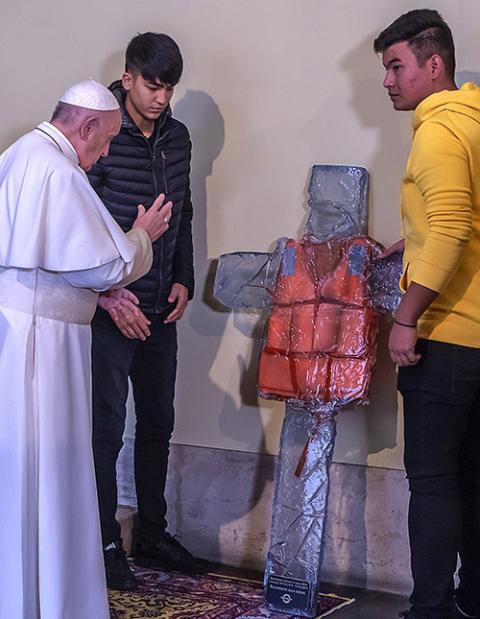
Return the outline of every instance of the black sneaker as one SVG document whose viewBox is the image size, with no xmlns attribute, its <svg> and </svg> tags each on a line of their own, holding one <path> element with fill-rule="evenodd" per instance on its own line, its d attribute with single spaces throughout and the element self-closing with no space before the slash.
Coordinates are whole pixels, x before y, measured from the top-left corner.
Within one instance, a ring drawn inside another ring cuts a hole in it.
<svg viewBox="0 0 480 619">
<path fill-rule="evenodd" d="M 459 606 L 457 602 L 455 605 L 454 618 L 457 619 L 474 619 L 478 618 L 478 615 L 473 615 L 466 612 L 462 609 Z"/>
<path fill-rule="evenodd" d="M 166 532 L 160 540 L 151 546 L 145 546 L 139 543 L 133 558 L 134 562 L 138 566 L 169 571 L 177 571 L 186 574 L 203 574 L 208 572 L 210 568 L 210 564 L 205 560 L 197 558 L 189 552 L 186 548 L 182 546 L 178 540 Z"/>
<path fill-rule="evenodd" d="M 462 611 L 461 611 L 457 605 L 456 604 L 454 611 L 453 612 L 452 619 L 465 619 L 469 617 L 473 617 L 473 619 L 477 616 L 467 615 Z M 399 617 L 406 619 L 415 619 L 415 617 L 410 610 L 406 610 L 399 613 Z"/>
<path fill-rule="evenodd" d="M 103 549 L 107 586 L 108 588 L 123 591 L 133 590 L 138 587 L 138 582 L 135 576 L 129 567 L 121 541 L 117 541 L 110 544 Z"/>
</svg>

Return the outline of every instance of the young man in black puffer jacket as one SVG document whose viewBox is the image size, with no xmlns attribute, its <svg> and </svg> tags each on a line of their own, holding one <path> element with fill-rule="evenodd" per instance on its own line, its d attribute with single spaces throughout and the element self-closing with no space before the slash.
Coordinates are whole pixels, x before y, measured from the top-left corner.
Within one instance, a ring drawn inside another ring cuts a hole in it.
<svg viewBox="0 0 480 619">
<path fill-rule="evenodd" d="M 161 192 L 173 203 L 169 229 L 153 246 L 153 265 L 149 273 L 129 287 L 125 295 L 132 293 L 138 298 L 140 311 L 109 313 L 99 307 L 92 323 L 93 420 L 93 443 L 107 581 L 109 587 L 117 589 L 134 589 L 136 580 L 127 563 L 115 514 L 117 506 L 116 465 L 124 430 L 129 376 L 132 383 L 136 414 L 135 459 L 135 477 L 138 505 L 138 543 L 134 561 L 142 566 L 193 573 L 205 570 L 205 563 L 193 556 L 166 532 L 166 504 L 164 496 L 170 440 L 174 423 L 174 396 L 177 350 L 176 322 L 182 317 L 194 287 L 191 222 L 192 214 L 189 179 L 191 146 L 188 129 L 172 117 L 169 103 L 182 72 L 183 64 L 179 48 L 168 35 L 145 33 L 134 37 L 127 47 L 125 72 L 121 80 L 109 86 L 120 103 L 122 114 L 121 132 L 111 143 L 108 155 L 89 171 L 90 182 L 112 215 L 124 230 L 130 229 L 136 216 L 139 202 L 147 209 Z"/>
</svg>

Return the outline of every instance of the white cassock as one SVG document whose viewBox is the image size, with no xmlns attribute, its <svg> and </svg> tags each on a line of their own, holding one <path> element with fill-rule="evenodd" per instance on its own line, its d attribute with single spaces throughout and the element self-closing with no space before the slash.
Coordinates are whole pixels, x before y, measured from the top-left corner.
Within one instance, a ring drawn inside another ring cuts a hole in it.
<svg viewBox="0 0 480 619">
<path fill-rule="evenodd" d="M 96 307 L 98 291 L 132 281 L 147 272 L 151 264 L 151 243 L 143 229 L 124 234 L 101 203 L 78 164 L 78 157 L 68 140 L 50 123 L 44 123 L 17 141 L 0 158 L 0 547 L 0 619 L 105 619 L 109 618 L 91 444 L 90 322 Z"/>
</svg>

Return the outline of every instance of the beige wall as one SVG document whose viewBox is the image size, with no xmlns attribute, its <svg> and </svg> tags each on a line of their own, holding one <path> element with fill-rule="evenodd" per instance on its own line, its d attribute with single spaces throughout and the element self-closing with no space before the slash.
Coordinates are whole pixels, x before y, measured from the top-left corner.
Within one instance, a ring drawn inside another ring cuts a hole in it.
<svg viewBox="0 0 480 619">
<path fill-rule="evenodd" d="M 268 250 L 279 236 L 299 236 L 306 215 L 305 198 L 310 166 L 315 163 L 359 164 L 369 169 L 371 176 L 370 230 L 373 236 L 387 245 L 398 237 L 398 188 L 409 143 L 409 114 L 394 112 L 382 88 L 382 67 L 371 50 L 372 38 L 400 12 L 419 6 L 412 1 L 352 0 L 117 0 L 71 2 L 64 0 L 2 0 L 0 8 L 1 78 L 2 83 L 0 141 L 1 148 L 49 114 L 59 96 L 70 83 L 91 76 L 105 83 L 121 75 L 125 43 L 138 31 L 166 31 L 179 41 L 185 60 L 185 74 L 175 93 L 174 113 L 190 126 L 193 142 L 192 184 L 196 210 L 194 226 L 197 270 L 197 295 L 182 323 L 175 442 L 245 451 L 276 453 L 283 409 L 281 404 L 256 400 L 254 382 L 259 328 L 257 315 L 221 311 L 212 302 L 209 269 L 220 253 L 241 250 Z M 395 373 L 384 352 L 380 352 L 370 407 L 341 413 L 335 457 L 337 461 L 401 468 L 400 421 L 395 390 Z M 445 0 L 434 3 L 453 28 L 458 48 L 458 67 L 462 81 L 479 68 L 480 42 L 477 31 L 480 9 L 474 0 Z"/>
</svg>

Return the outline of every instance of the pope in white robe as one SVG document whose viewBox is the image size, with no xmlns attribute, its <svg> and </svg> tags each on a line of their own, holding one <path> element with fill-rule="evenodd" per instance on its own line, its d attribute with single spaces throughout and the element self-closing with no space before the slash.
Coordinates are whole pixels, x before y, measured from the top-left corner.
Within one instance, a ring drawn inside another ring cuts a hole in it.
<svg viewBox="0 0 480 619">
<path fill-rule="evenodd" d="M 89 133 L 77 149 L 57 125 L 44 122 L 15 143 L 0 156 L 0 464 L 1 488 L 0 519 L 0 619 L 105 619 L 109 618 L 91 444 L 90 321 L 96 308 L 98 292 L 126 284 L 145 274 L 151 266 L 151 235 L 139 226 L 124 234 L 93 191 L 84 172 L 109 145 L 96 145 Z M 107 89 L 90 80 L 67 91 L 62 100 L 82 117 L 116 118 L 118 105 Z"/>
</svg>

